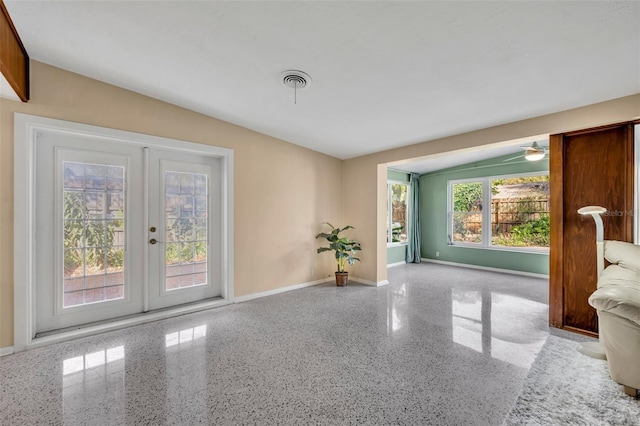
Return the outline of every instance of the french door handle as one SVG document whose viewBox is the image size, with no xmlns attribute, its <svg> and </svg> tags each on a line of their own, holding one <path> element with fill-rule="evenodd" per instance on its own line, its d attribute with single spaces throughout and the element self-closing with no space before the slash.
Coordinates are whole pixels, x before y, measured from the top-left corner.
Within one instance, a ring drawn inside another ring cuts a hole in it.
<svg viewBox="0 0 640 426">
<path fill-rule="evenodd" d="M 154 238 L 153 238 L 149 240 L 149 243 L 153 245 L 157 244 L 158 243 L 164 243 L 161 241 L 159 241 Z"/>
</svg>

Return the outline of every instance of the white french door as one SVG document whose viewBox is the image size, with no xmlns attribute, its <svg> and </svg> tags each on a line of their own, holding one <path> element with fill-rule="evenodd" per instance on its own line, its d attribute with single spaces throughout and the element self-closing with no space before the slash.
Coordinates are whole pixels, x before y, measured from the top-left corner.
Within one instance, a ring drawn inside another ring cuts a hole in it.
<svg viewBox="0 0 640 426">
<path fill-rule="evenodd" d="M 147 236 L 149 247 L 149 278 L 148 307 L 152 310 L 221 296 L 221 217 L 219 203 L 221 198 L 220 159 L 203 157 L 188 153 L 157 150 L 149 151 L 149 181 L 154 183 L 149 185 L 149 223 Z"/>
<path fill-rule="evenodd" d="M 222 291 L 222 214 L 221 159 L 213 156 L 167 148 L 149 147 L 87 136 L 53 132 L 40 134 L 35 149 L 35 332 L 40 333 L 115 319 L 144 312 L 219 297 Z"/>
</svg>

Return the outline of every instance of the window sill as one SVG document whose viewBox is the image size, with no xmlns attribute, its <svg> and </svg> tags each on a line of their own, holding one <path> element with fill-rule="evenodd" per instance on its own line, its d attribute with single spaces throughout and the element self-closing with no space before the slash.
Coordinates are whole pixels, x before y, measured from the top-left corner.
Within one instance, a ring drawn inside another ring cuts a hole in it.
<svg viewBox="0 0 640 426">
<path fill-rule="evenodd" d="M 387 248 L 397 247 L 406 246 L 408 245 L 408 242 L 394 242 L 392 243 L 387 243 Z"/>
<path fill-rule="evenodd" d="M 456 247 L 476 249 L 481 249 L 495 251 L 517 252 L 518 253 L 532 254 L 549 255 L 549 248 L 542 248 L 512 247 L 488 246 L 483 246 L 479 244 L 473 244 L 456 243 L 452 244 L 449 244 L 448 247 Z"/>
</svg>

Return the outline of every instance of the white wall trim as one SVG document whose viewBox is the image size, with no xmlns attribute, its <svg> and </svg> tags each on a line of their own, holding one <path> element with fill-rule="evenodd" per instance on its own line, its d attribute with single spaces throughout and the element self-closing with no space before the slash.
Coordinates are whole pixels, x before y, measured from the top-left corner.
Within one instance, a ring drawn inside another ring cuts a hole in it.
<svg viewBox="0 0 640 426">
<path fill-rule="evenodd" d="M 33 145 L 34 131 L 24 122 L 18 122 L 18 113 L 14 120 L 14 261 L 14 348 L 19 351 L 26 349 L 34 334 L 33 319 L 35 312 L 32 301 L 33 253 L 34 225 L 33 208 L 34 174 L 34 158 L 35 154 Z"/>
<path fill-rule="evenodd" d="M 387 264 L 387 268 L 397 267 L 398 266 L 406 265 L 406 261 L 400 261 L 402 262 L 397 262 L 389 264 Z"/>
<path fill-rule="evenodd" d="M 274 295 L 279 294 L 285 292 L 296 290 L 308 287 L 317 285 L 328 282 L 331 282 L 335 279 L 333 278 L 327 278 L 303 283 L 275 289 L 267 291 L 240 296 L 235 297 L 234 302 L 239 303 L 244 302 L 255 299 Z"/>
<path fill-rule="evenodd" d="M 234 153 L 231 149 L 155 136 L 18 113 L 14 113 L 14 346 L 14 352 L 50 343 L 54 340 L 61 339 L 67 340 L 67 333 L 61 333 L 45 338 L 35 339 L 34 273 L 35 221 L 34 197 L 35 185 L 34 159 L 35 155 L 37 133 L 42 131 L 95 137 L 108 141 L 124 142 L 142 147 L 153 147 L 219 157 L 222 163 L 223 197 L 226 207 L 223 216 L 223 270 L 222 301 L 199 303 L 183 308 L 172 309 L 143 316 L 154 319 L 138 320 L 144 322 L 184 313 L 183 309 L 207 309 L 213 302 L 215 306 L 234 302 L 234 237 L 233 233 L 234 223 Z M 90 326 L 80 330 L 69 339 L 112 329 L 108 326 Z M 132 325 L 135 321 L 117 320 L 112 323 L 116 329 Z M 134 319 L 143 317 L 138 315 Z"/>
<path fill-rule="evenodd" d="M 488 271 L 516 275 L 538 278 L 547 279 L 550 277 L 544 274 L 540 274 L 528 272 L 505 269 L 490 267 L 445 261 L 431 259 L 425 258 L 421 258 L 421 262 L 433 263 L 451 266 Z"/>
<path fill-rule="evenodd" d="M 389 284 L 389 280 L 384 280 L 377 282 L 371 281 L 356 277 L 349 277 L 349 281 L 353 281 L 370 286 L 376 287 L 380 287 Z"/>
<path fill-rule="evenodd" d="M 14 352 L 14 347 L 12 346 L 8 346 L 10 347 L 1 347 L 0 350 L 0 356 L 4 356 L 13 354 Z"/>
</svg>

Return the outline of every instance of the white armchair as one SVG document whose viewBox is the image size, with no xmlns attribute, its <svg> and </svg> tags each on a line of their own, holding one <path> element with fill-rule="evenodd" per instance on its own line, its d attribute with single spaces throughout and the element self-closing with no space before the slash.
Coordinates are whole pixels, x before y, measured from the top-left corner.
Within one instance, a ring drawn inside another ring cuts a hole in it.
<svg viewBox="0 0 640 426">
<path fill-rule="evenodd" d="M 640 246 L 629 243 L 617 241 L 604 241 L 604 256 L 611 264 L 604 270 L 599 278 L 597 289 L 589 298 L 589 304 L 598 311 L 599 321 L 599 331 L 601 335 L 612 379 L 623 386 L 626 393 L 637 398 L 640 387 Z"/>
</svg>

